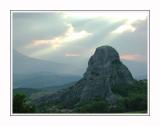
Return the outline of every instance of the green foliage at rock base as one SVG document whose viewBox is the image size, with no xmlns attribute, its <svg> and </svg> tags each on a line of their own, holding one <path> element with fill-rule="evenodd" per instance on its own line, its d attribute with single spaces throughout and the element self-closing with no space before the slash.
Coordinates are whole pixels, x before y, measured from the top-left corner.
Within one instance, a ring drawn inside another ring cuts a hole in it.
<svg viewBox="0 0 160 126">
<path fill-rule="evenodd" d="M 35 107 L 32 105 L 26 102 L 26 96 L 23 94 L 16 94 L 15 96 L 14 94 L 13 103 L 13 113 L 34 113 L 35 111 Z"/>
<path fill-rule="evenodd" d="M 145 80 L 140 80 L 142 81 L 137 81 L 135 84 L 131 85 L 117 85 L 112 87 L 112 91 L 116 94 L 118 94 L 122 96 L 123 98 L 123 103 L 125 107 L 125 111 L 129 111 L 146 110 L 147 112 L 147 81 Z"/>
<path fill-rule="evenodd" d="M 110 106 L 108 102 L 103 100 L 94 100 L 86 102 L 79 103 L 79 104 L 75 106 L 74 111 L 74 112 L 81 113 L 105 113 L 109 112 L 109 106 Z"/>
<path fill-rule="evenodd" d="M 148 81 L 144 80 L 142 81 L 138 81 L 134 83 L 136 84 L 130 85 L 117 85 L 112 87 L 112 91 L 117 97 L 117 98 L 116 102 L 112 103 L 108 101 L 103 98 L 96 98 L 91 100 L 85 101 L 80 101 L 80 99 L 76 99 L 70 100 L 68 97 L 67 101 L 64 97 L 64 100 L 60 101 L 48 101 L 43 104 L 40 105 L 35 107 L 28 102 L 29 99 L 24 95 L 22 94 L 18 94 L 14 95 L 13 102 L 13 113 L 36 113 L 34 112 L 41 113 L 132 113 L 137 112 L 142 113 L 147 112 L 147 82 Z"/>
</svg>

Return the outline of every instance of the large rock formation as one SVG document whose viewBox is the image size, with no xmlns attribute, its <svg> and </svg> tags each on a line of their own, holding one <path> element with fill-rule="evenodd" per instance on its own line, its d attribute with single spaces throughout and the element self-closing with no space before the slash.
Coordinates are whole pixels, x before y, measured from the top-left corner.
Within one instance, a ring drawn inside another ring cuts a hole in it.
<svg viewBox="0 0 160 126">
<path fill-rule="evenodd" d="M 113 85 L 129 84 L 133 84 L 133 78 L 127 67 L 121 63 L 119 56 L 119 55 L 115 49 L 109 46 L 104 46 L 97 48 L 93 56 L 92 55 L 88 63 L 88 67 L 87 70 L 82 79 L 85 82 L 78 82 L 81 83 L 85 83 L 84 87 L 81 93 L 81 100 L 85 100 L 95 98 L 93 97 L 98 97 L 105 98 L 105 99 L 113 94 L 111 88 Z"/>
<path fill-rule="evenodd" d="M 97 48 L 94 54 L 90 59 L 88 63 L 88 67 L 82 79 L 78 81 L 75 85 L 65 90 L 58 92 L 55 94 L 41 98 L 41 102 L 44 102 L 47 98 L 47 101 L 56 101 L 62 102 L 66 104 L 75 104 L 80 101 L 84 101 L 91 100 L 98 97 L 98 98 L 102 98 L 106 100 L 111 100 L 115 98 L 115 96 L 113 92 L 112 91 L 112 86 L 117 85 L 129 84 L 133 84 L 134 80 L 130 72 L 126 66 L 120 61 L 119 55 L 115 49 L 109 46 L 102 46 Z"/>
</svg>

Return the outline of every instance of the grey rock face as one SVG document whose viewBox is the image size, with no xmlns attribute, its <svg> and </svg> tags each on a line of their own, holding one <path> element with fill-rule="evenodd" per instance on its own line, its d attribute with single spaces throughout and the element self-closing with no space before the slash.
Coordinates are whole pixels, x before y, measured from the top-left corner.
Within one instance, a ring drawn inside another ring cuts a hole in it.
<svg viewBox="0 0 160 126">
<path fill-rule="evenodd" d="M 88 63 L 88 67 L 87 70 L 82 79 L 84 81 L 79 82 L 79 84 L 85 83 L 81 93 L 80 99 L 83 100 L 87 100 L 92 99 L 96 97 L 100 97 L 106 99 L 112 95 L 113 95 L 111 88 L 114 85 L 119 84 L 133 84 L 134 80 L 131 74 L 126 66 L 122 64 L 120 60 L 119 55 L 115 49 L 109 46 L 104 46 L 97 48 L 93 56 L 92 55 Z"/>
<path fill-rule="evenodd" d="M 97 48 L 93 56 L 90 58 L 88 63 L 88 67 L 82 79 L 79 81 L 73 86 L 61 92 L 60 92 L 54 97 L 55 95 L 52 96 L 52 100 L 54 101 L 54 99 L 65 102 L 66 103 L 71 103 L 69 102 L 75 103 L 78 101 L 83 101 L 90 100 L 96 98 L 102 98 L 108 100 L 114 100 L 112 99 L 116 97 L 115 96 L 112 91 L 112 86 L 114 85 L 133 84 L 134 80 L 130 72 L 126 66 L 122 64 L 120 60 L 119 55 L 115 49 L 109 46 L 102 46 Z"/>
</svg>

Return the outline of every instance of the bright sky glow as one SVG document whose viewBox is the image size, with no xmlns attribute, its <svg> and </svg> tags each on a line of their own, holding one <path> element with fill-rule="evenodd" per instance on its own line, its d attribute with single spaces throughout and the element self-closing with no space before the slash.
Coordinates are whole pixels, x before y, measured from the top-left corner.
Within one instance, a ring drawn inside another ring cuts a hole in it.
<svg viewBox="0 0 160 126">
<path fill-rule="evenodd" d="M 44 50 L 46 51 L 42 50 L 40 51 L 35 53 L 35 54 L 33 53 L 32 55 L 36 56 L 43 55 L 47 55 L 45 54 L 50 53 L 55 50 L 62 46 L 64 44 L 72 42 L 76 40 L 79 40 L 87 37 L 91 35 L 92 35 L 92 34 L 85 31 L 84 30 L 79 32 L 75 32 L 74 27 L 70 24 L 66 24 L 68 25 L 68 29 L 65 34 L 61 36 L 55 37 L 53 39 L 43 40 L 33 40 L 32 43 L 26 48 L 34 48 L 40 46 L 49 46 L 47 51 L 47 49 Z M 65 55 L 68 56 L 70 55 Z"/>
<path fill-rule="evenodd" d="M 143 61 L 144 59 L 142 55 L 136 54 L 124 54 L 120 56 L 120 59 L 130 61 Z"/>
</svg>

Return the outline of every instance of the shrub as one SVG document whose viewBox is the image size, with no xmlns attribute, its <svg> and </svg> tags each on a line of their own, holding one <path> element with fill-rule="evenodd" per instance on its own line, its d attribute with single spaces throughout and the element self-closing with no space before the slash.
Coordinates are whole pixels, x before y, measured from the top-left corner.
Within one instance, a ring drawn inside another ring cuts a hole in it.
<svg viewBox="0 0 160 126">
<path fill-rule="evenodd" d="M 104 113 L 109 112 L 109 106 L 110 106 L 108 102 L 103 100 L 91 100 L 93 101 L 83 102 L 81 103 L 75 107 L 74 112 L 85 113 Z"/>
<path fill-rule="evenodd" d="M 35 112 L 35 107 L 34 106 L 29 104 L 30 103 L 27 104 L 26 100 L 26 96 L 23 94 L 16 94 L 15 96 L 14 94 L 13 103 L 13 113 L 31 113 Z"/>
</svg>

